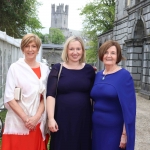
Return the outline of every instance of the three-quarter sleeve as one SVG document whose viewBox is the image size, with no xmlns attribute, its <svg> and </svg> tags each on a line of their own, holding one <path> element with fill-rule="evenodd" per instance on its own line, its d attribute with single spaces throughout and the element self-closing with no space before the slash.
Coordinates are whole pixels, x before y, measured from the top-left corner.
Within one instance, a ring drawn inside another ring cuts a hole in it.
<svg viewBox="0 0 150 150">
<path fill-rule="evenodd" d="M 49 74 L 47 84 L 47 90 L 46 97 L 51 96 L 55 98 L 57 85 L 58 76 L 59 70 L 57 63 L 56 65 L 54 65 L 50 73 Z"/>
</svg>

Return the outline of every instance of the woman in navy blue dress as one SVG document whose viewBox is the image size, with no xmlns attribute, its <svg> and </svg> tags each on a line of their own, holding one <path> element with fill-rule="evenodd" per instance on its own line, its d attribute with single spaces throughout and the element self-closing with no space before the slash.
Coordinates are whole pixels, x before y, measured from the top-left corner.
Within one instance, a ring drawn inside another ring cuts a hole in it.
<svg viewBox="0 0 150 150">
<path fill-rule="evenodd" d="M 119 150 L 123 149 L 130 150 L 134 150 L 135 136 L 135 126 L 136 106 L 136 102 L 134 86 L 133 80 L 129 72 L 117 65 L 123 59 L 121 52 L 121 47 L 117 42 L 113 41 L 107 41 L 100 47 L 99 52 L 99 59 L 104 62 L 105 69 L 97 73 L 95 80 L 94 85 L 91 91 L 91 96 L 94 102 L 94 111 L 92 117 L 93 126 L 92 133 L 92 150 Z"/>
<path fill-rule="evenodd" d="M 50 73 L 48 78 L 47 91 L 47 108 L 49 123 L 48 121 L 48 126 L 51 133 L 50 150 L 91 150 L 91 125 L 92 119 L 91 121 L 92 110 L 90 98 L 90 92 L 94 82 L 95 74 L 93 67 L 91 65 L 85 64 L 85 51 L 84 46 L 82 40 L 78 37 L 73 36 L 68 39 L 65 44 L 62 54 L 63 65 L 58 84 L 57 95 L 55 99 L 58 74 L 60 67 L 60 63 L 54 65 Z"/>
</svg>

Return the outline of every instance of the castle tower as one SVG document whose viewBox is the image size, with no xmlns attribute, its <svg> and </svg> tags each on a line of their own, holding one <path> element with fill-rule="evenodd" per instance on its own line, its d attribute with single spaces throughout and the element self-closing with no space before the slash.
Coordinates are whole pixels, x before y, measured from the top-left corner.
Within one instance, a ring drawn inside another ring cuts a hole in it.
<svg viewBox="0 0 150 150">
<path fill-rule="evenodd" d="M 58 28 L 62 30 L 68 30 L 68 11 L 69 7 L 67 4 L 65 7 L 65 11 L 64 8 L 64 4 L 59 4 L 56 8 L 55 10 L 55 4 L 52 4 L 51 7 L 51 28 Z"/>
</svg>

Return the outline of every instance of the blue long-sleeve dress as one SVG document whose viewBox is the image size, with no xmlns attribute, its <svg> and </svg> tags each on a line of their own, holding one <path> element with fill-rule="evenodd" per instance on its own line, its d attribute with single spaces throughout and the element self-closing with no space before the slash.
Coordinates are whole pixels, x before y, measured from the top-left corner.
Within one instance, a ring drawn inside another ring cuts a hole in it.
<svg viewBox="0 0 150 150">
<path fill-rule="evenodd" d="M 101 71 L 97 73 L 94 85 L 91 91 L 91 96 L 94 102 L 94 111 L 92 117 L 92 150 L 121 150 L 121 148 L 119 148 L 120 141 L 123 129 L 123 124 L 125 123 L 128 141 L 127 140 L 126 150 L 134 150 L 135 136 L 135 122 L 136 106 L 136 102 L 134 86 L 132 78 L 130 74 L 127 70 L 123 69 L 122 69 L 114 73 L 105 76 L 103 75 L 103 71 Z"/>
</svg>

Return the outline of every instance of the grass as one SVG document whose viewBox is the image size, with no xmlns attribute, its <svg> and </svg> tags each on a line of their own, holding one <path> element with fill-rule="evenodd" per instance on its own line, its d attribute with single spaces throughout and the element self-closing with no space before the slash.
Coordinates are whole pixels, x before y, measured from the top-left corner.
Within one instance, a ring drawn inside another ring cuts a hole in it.
<svg viewBox="0 0 150 150">
<path fill-rule="evenodd" d="M 0 117 L 2 120 L 4 124 L 6 114 L 7 112 L 7 110 L 2 110 L 0 113 Z M 0 138 L 0 150 L 1 148 L 1 136 Z"/>
<path fill-rule="evenodd" d="M 7 110 L 2 110 L 0 113 L 0 117 L 4 123 L 5 119 L 5 118 Z"/>
</svg>

